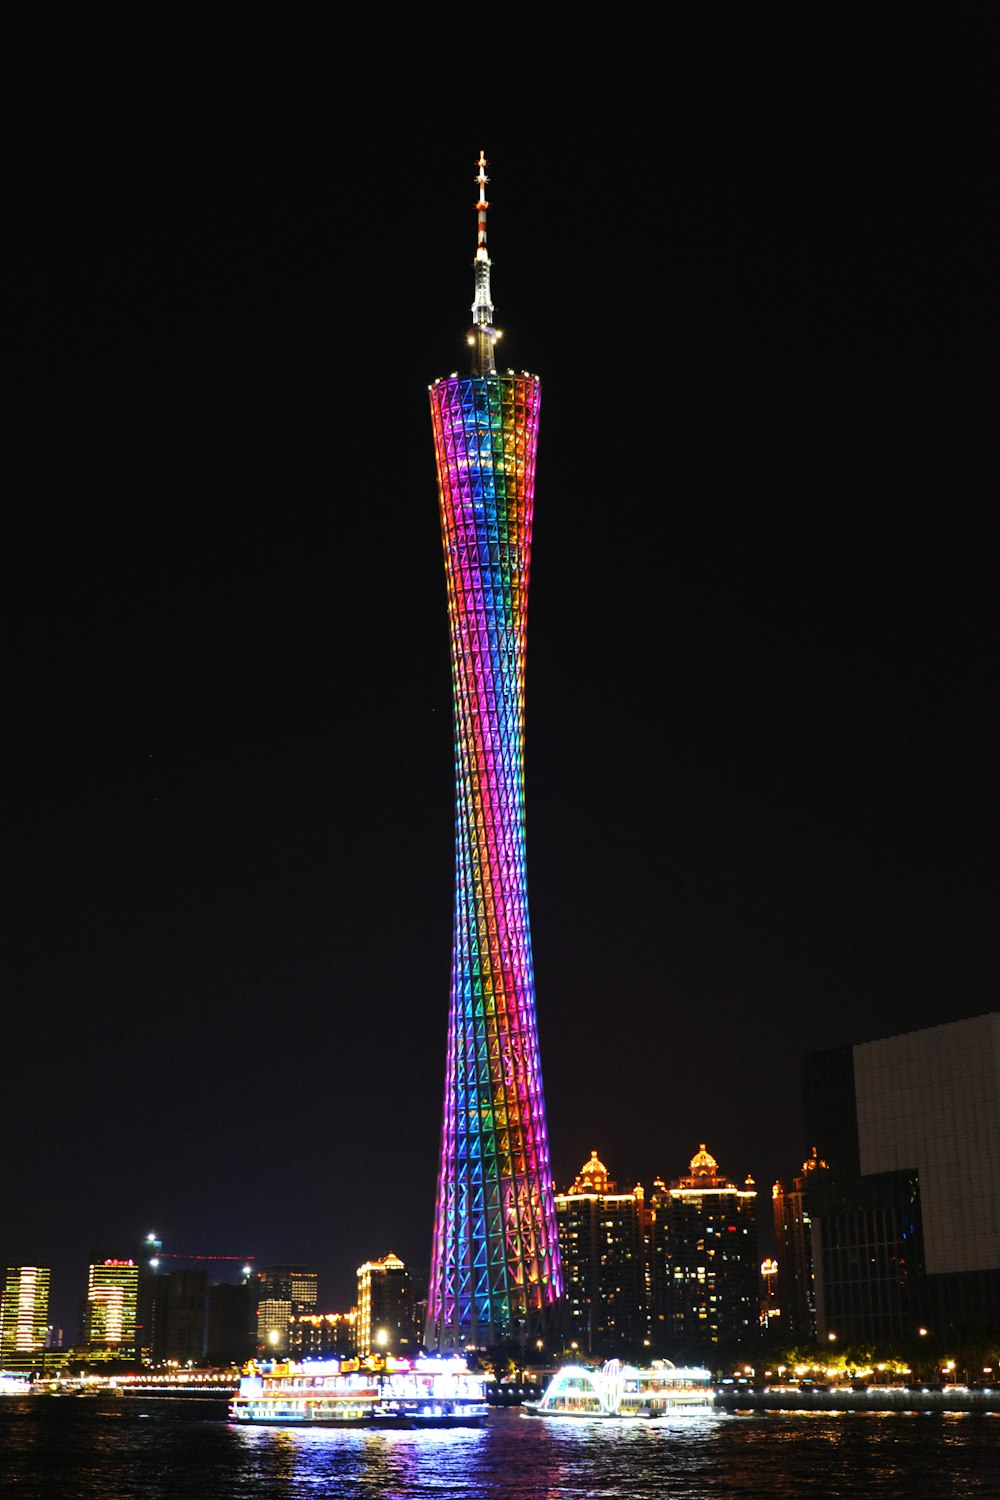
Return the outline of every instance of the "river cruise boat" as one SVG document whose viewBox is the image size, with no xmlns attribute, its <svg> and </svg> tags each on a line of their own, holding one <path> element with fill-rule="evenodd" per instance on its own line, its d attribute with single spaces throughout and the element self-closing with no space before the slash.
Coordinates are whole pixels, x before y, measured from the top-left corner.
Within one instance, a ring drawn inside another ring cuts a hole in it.
<svg viewBox="0 0 1000 1500">
<path fill-rule="evenodd" d="M 530 1416 L 556 1418 L 622 1419 L 650 1420 L 681 1413 L 705 1412 L 715 1406 L 709 1371 L 703 1368 L 677 1367 L 667 1361 L 656 1361 L 648 1368 L 638 1368 L 612 1359 L 599 1370 L 570 1364 L 558 1369 L 539 1402 L 526 1404 L 524 1410 Z"/>
<path fill-rule="evenodd" d="M 242 1424 L 322 1426 L 445 1427 L 482 1425 L 488 1414 L 484 1377 L 470 1372 L 464 1358 L 389 1359 L 382 1361 L 334 1360 L 262 1364 L 248 1369 L 229 1408 L 230 1420 Z"/>
</svg>

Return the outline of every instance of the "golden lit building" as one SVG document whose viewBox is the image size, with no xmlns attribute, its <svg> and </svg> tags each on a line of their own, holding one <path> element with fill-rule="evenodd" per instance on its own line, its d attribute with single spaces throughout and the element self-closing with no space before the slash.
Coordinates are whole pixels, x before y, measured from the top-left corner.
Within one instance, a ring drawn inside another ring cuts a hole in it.
<svg viewBox="0 0 1000 1500">
<path fill-rule="evenodd" d="M 41 1367 L 46 1343 L 50 1281 L 50 1268 L 28 1266 L 7 1267 L 3 1292 L 0 1298 L 0 1368 L 10 1371 L 29 1370 Z"/>
<path fill-rule="evenodd" d="M 109 1259 L 89 1266 L 86 1320 L 86 1343 L 91 1353 L 102 1352 L 127 1358 L 133 1357 L 135 1351 L 138 1298 L 139 1268 L 133 1260 Z"/>
<path fill-rule="evenodd" d="M 293 1315 L 291 1301 L 284 1299 L 264 1298 L 258 1303 L 257 1320 L 257 1342 L 259 1347 L 268 1354 L 276 1356 L 288 1354 L 290 1347 L 290 1332 Z"/>
<path fill-rule="evenodd" d="M 564 1330 L 566 1343 L 588 1354 L 612 1355 L 644 1348 L 649 1329 L 646 1238 L 647 1218 L 644 1190 L 638 1183 L 630 1192 L 621 1194 L 594 1150 L 567 1192 L 554 1196 L 565 1296 Z"/>
<path fill-rule="evenodd" d="M 667 1186 L 658 1178 L 651 1195 L 654 1338 L 657 1347 L 685 1358 L 707 1358 L 715 1346 L 733 1350 L 758 1331 L 759 1318 L 756 1187 L 748 1176 L 742 1188 L 719 1172 L 718 1164 L 702 1143 L 691 1161 L 689 1174 Z"/>
<path fill-rule="evenodd" d="M 415 1352 L 417 1340 L 414 1319 L 414 1302 L 411 1280 L 403 1262 L 391 1252 L 380 1260 L 367 1262 L 358 1268 L 357 1323 L 357 1353 L 362 1357 L 372 1353 L 382 1354 L 407 1355 Z"/>
</svg>

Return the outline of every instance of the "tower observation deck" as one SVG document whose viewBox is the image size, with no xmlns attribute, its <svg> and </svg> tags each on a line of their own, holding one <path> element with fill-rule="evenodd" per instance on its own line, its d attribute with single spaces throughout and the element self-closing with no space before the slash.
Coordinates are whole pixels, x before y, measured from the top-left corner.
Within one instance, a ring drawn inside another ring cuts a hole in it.
<svg viewBox="0 0 1000 1500">
<path fill-rule="evenodd" d="M 444 1108 L 426 1335 L 428 1346 L 443 1350 L 531 1336 L 544 1328 L 562 1288 L 539 1051 L 527 897 L 523 752 L 526 627 L 540 388 L 536 375 L 497 371 L 486 225 L 486 160 L 481 152 L 478 165 L 478 224 L 472 330 L 472 374 L 437 380 L 430 389 L 451 637 L 456 783 L 456 890 Z"/>
</svg>

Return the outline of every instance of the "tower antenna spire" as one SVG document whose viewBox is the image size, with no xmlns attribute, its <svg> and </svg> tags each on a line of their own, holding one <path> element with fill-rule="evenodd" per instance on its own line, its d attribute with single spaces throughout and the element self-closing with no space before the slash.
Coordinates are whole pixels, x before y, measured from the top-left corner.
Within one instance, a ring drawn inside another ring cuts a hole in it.
<svg viewBox="0 0 1000 1500">
<path fill-rule="evenodd" d="M 491 296 L 490 279 L 491 262 L 488 254 L 486 216 L 489 204 L 486 198 L 486 186 L 489 179 L 486 174 L 487 160 L 481 149 L 478 162 L 478 200 L 476 205 L 478 224 L 476 256 L 474 260 L 475 276 L 475 295 L 472 307 L 473 327 L 468 338 L 473 350 L 472 374 L 482 375 L 495 372 L 494 343 L 499 334 L 493 326 L 494 309 Z"/>
<path fill-rule="evenodd" d="M 445 1090 L 425 1344 L 443 1351 L 555 1336 L 563 1283 L 540 1063 L 528 908 L 524 784 L 524 688 L 527 642 L 527 612 L 540 397 L 539 377 L 524 371 L 495 370 L 486 226 L 486 157 L 479 153 L 472 376 L 453 374 L 429 387 L 451 640 L 455 785 L 455 893 Z"/>
</svg>

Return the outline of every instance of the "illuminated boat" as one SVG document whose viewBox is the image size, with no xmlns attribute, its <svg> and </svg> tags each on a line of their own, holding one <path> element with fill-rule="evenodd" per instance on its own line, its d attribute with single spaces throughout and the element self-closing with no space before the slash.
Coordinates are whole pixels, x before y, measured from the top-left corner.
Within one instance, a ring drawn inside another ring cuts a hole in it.
<svg viewBox="0 0 1000 1500">
<path fill-rule="evenodd" d="M 599 1370 L 572 1364 L 559 1368 L 538 1402 L 526 1404 L 524 1410 L 530 1416 L 557 1418 L 622 1419 L 650 1420 L 680 1413 L 705 1412 L 715 1405 L 709 1370 L 695 1367 L 676 1367 L 668 1361 L 656 1361 L 648 1368 L 638 1368 L 612 1359 Z"/>
<path fill-rule="evenodd" d="M 384 1361 L 336 1360 L 264 1364 L 248 1369 L 229 1408 L 230 1420 L 242 1424 L 323 1426 L 444 1427 L 480 1425 L 488 1417 L 484 1377 L 469 1371 L 464 1358 L 421 1358 L 406 1360 L 389 1358 Z"/>
</svg>

